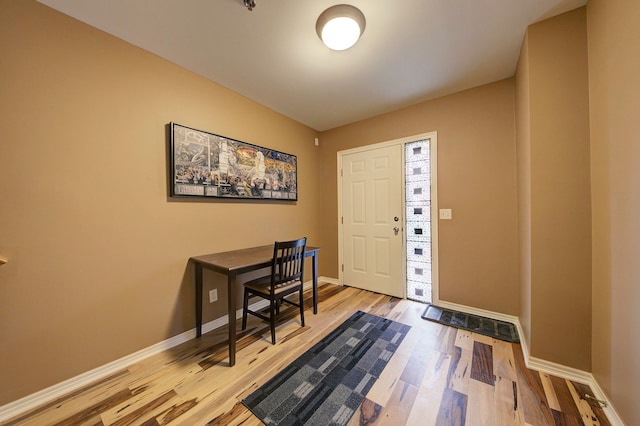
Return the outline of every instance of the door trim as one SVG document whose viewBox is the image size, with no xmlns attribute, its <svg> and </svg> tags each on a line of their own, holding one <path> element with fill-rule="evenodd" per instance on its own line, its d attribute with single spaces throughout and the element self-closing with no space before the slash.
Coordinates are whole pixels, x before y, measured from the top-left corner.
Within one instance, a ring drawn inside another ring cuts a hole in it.
<svg viewBox="0 0 640 426">
<path fill-rule="evenodd" d="M 338 212 L 337 220 L 338 224 L 338 285 L 344 285 L 344 274 L 342 265 L 344 264 L 343 243 L 343 230 L 341 219 L 343 215 L 342 196 L 342 176 L 343 156 L 395 145 L 402 145 L 402 179 L 403 183 L 402 194 L 402 203 L 406 205 L 404 190 L 405 180 L 404 165 L 405 161 L 404 144 L 430 138 L 431 215 L 432 279 L 432 303 L 436 305 L 439 301 L 439 279 L 438 256 L 438 220 L 437 163 L 437 132 L 434 131 L 378 143 L 353 148 L 337 152 Z M 404 212 L 402 216 L 403 238 L 403 247 L 406 247 L 405 228 L 406 230 L 406 218 Z M 406 298 L 406 266 L 403 270 L 403 297 Z M 406 253 L 403 253 L 402 259 L 406 265 Z"/>
</svg>

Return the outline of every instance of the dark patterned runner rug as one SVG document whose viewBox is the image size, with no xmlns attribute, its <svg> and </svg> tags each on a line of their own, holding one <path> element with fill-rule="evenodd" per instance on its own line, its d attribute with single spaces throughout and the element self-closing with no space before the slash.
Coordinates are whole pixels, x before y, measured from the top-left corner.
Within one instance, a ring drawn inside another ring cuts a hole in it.
<svg viewBox="0 0 640 426">
<path fill-rule="evenodd" d="M 501 340 L 513 343 L 520 343 L 516 326 L 511 323 L 471 314 L 461 312 L 439 307 L 434 305 L 428 305 L 421 317 L 424 319 L 459 328 L 476 333 L 486 335 Z"/>
<path fill-rule="evenodd" d="M 410 326 L 370 314 L 358 311 L 291 364 L 241 402 L 266 425 L 346 425 L 367 394 L 410 329 Z"/>
</svg>

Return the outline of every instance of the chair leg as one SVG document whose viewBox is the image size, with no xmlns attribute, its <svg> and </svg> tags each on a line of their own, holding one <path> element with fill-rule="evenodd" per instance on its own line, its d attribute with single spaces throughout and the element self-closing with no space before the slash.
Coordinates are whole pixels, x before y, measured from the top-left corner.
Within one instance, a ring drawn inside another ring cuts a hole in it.
<svg viewBox="0 0 640 426">
<path fill-rule="evenodd" d="M 304 316 L 304 302 L 303 291 L 302 286 L 299 291 L 299 303 L 300 309 L 301 325 L 303 326 L 305 325 Z"/>
<path fill-rule="evenodd" d="M 246 329 L 247 318 L 248 306 L 248 300 L 249 300 L 247 287 L 246 289 L 245 287 L 244 292 L 243 309 L 242 330 Z"/>
<path fill-rule="evenodd" d="M 270 300 L 270 326 L 271 330 L 272 344 L 274 345 L 276 344 L 275 329 L 275 322 L 276 318 L 275 305 L 276 302 L 274 300 Z"/>
</svg>

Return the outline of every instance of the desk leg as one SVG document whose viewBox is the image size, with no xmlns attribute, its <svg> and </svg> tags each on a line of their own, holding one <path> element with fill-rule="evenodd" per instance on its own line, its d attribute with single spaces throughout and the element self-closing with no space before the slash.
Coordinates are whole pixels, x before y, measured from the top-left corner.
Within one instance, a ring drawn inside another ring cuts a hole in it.
<svg viewBox="0 0 640 426">
<path fill-rule="evenodd" d="M 318 311 L 317 306 L 318 300 L 317 302 L 318 296 L 318 261 L 317 256 L 318 258 L 317 252 L 315 252 L 312 257 L 312 283 L 313 305 L 313 314 L 317 314 Z"/>
<path fill-rule="evenodd" d="M 196 318 L 196 337 L 200 337 L 202 334 L 202 297 L 203 285 L 202 278 L 203 274 L 202 269 L 203 271 L 202 265 L 195 263 L 195 276 L 196 286 L 195 290 Z"/>
<path fill-rule="evenodd" d="M 236 273 L 230 271 L 228 275 L 228 309 L 229 353 L 229 366 L 234 366 L 236 359 L 236 298 Z"/>
</svg>

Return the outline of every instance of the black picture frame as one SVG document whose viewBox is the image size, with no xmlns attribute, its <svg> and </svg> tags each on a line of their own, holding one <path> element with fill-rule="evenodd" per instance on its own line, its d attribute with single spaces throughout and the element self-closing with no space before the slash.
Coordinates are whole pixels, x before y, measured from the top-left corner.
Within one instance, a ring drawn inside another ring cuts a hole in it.
<svg viewBox="0 0 640 426">
<path fill-rule="evenodd" d="M 170 138 L 170 197 L 195 197 L 254 200 L 298 201 L 297 180 L 297 156 L 240 141 L 235 139 L 171 122 L 169 126 Z"/>
</svg>

